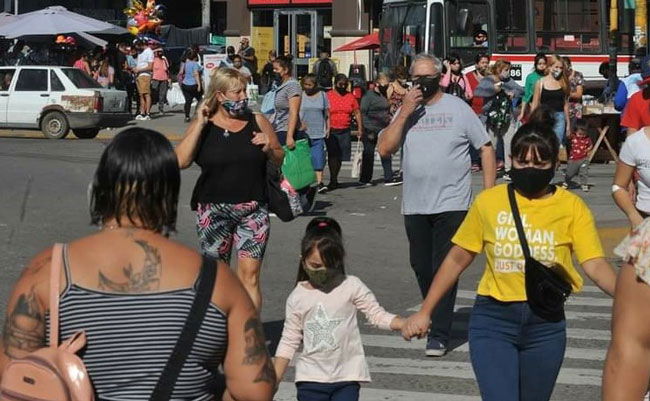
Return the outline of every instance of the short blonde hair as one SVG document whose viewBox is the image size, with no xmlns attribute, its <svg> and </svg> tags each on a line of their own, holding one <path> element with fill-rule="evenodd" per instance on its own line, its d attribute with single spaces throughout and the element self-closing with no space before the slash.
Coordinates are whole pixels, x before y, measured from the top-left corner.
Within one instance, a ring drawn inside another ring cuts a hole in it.
<svg viewBox="0 0 650 401">
<path fill-rule="evenodd" d="M 219 105 L 217 98 L 217 92 L 224 94 L 231 91 L 238 91 L 246 89 L 248 82 L 247 78 L 238 71 L 232 68 L 225 68 L 219 68 L 210 75 L 210 80 L 208 90 L 206 94 L 206 101 L 211 113 L 215 112 Z"/>
</svg>

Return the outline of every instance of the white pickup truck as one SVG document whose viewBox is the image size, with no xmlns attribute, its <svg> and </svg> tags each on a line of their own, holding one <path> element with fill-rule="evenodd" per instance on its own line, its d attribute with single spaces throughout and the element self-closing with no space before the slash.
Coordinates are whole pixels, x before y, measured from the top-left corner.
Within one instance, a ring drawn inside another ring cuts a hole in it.
<svg viewBox="0 0 650 401">
<path fill-rule="evenodd" d="M 54 66 L 24 66 L 8 67 L 0 66 L 0 127 L 9 128 L 40 128 L 46 138 L 59 139 L 66 137 L 71 129 L 78 138 L 94 138 L 102 127 L 123 127 L 132 117 L 127 111 L 127 95 L 124 91 L 103 88 L 89 76 L 80 70 L 68 67 Z"/>
</svg>

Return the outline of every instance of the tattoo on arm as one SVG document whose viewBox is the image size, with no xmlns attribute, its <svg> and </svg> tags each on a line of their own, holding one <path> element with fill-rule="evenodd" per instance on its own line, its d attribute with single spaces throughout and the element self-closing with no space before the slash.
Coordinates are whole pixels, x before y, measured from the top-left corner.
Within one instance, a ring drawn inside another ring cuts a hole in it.
<svg viewBox="0 0 650 401">
<path fill-rule="evenodd" d="M 253 381 L 254 383 L 265 382 L 275 384 L 276 380 L 275 373 L 265 342 L 263 328 L 260 320 L 256 317 L 252 317 L 245 323 L 244 334 L 246 343 L 245 348 L 245 355 L 242 363 L 245 365 L 258 365 L 261 361 L 263 364 L 261 370 Z"/>
<path fill-rule="evenodd" d="M 143 250 L 145 254 L 144 264 L 142 270 L 136 271 L 131 264 L 122 269 L 127 281 L 119 282 L 113 281 L 100 271 L 99 274 L 99 288 L 120 293 L 137 293 L 154 291 L 158 290 L 160 286 L 161 266 L 161 257 L 158 248 L 151 246 L 147 241 L 141 240 L 134 240 Z"/>
<path fill-rule="evenodd" d="M 51 263 L 51 254 L 49 253 L 35 260 L 22 272 L 21 277 L 28 275 L 32 275 L 37 273 L 41 271 L 43 267 Z"/>
<path fill-rule="evenodd" d="M 18 298 L 12 311 L 7 314 L 3 332 L 3 337 L 4 353 L 11 358 L 17 358 L 35 350 L 41 348 L 45 345 L 45 321 L 43 309 L 37 299 L 34 286 L 28 292 L 21 294 Z"/>
</svg>

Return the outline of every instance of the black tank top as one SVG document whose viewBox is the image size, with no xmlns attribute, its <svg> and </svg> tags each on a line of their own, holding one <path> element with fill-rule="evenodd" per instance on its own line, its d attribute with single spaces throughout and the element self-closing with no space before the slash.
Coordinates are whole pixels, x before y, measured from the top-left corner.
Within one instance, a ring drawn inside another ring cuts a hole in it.
<svg viewBox="0 0 650 401">
<path fill-rule="evenodd" d="M 201 174 L 194 189 L 191 204 L 194 211 L 197 203 L 223 203 L 234 204 L 255 201 L 266 203 L 266 193 L 265 186 L 267 157 L 260 146 L 251 143 L 255 131 L 259 132 L 254 113 L 247 116 L 247 123 L 242 130 L 235 132 L 228 132 L 210 122 L 204 128 L 198 148 L 195 161 L 201 168 Z"/>
<path fill-rule="evenodd" d="M 546 89 L 542 82 L 542 87 L 541 98 L 540 103 L 548 107 L 555 112 L 564 112 L 564 105 L 566 101 L 566 96 L 562 88 L 553 90 Z"/>
</svg>

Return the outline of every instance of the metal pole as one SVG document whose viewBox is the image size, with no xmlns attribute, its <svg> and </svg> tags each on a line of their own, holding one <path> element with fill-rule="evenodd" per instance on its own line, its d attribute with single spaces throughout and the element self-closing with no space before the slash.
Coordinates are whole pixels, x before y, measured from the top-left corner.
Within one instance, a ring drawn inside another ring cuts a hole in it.
<svg viewBox="0 0 650 401">
<path fill-rule="evenodd" d="M 18 0 L 14 0 L 14 15 L 18 15 Z"/>
</svg>

